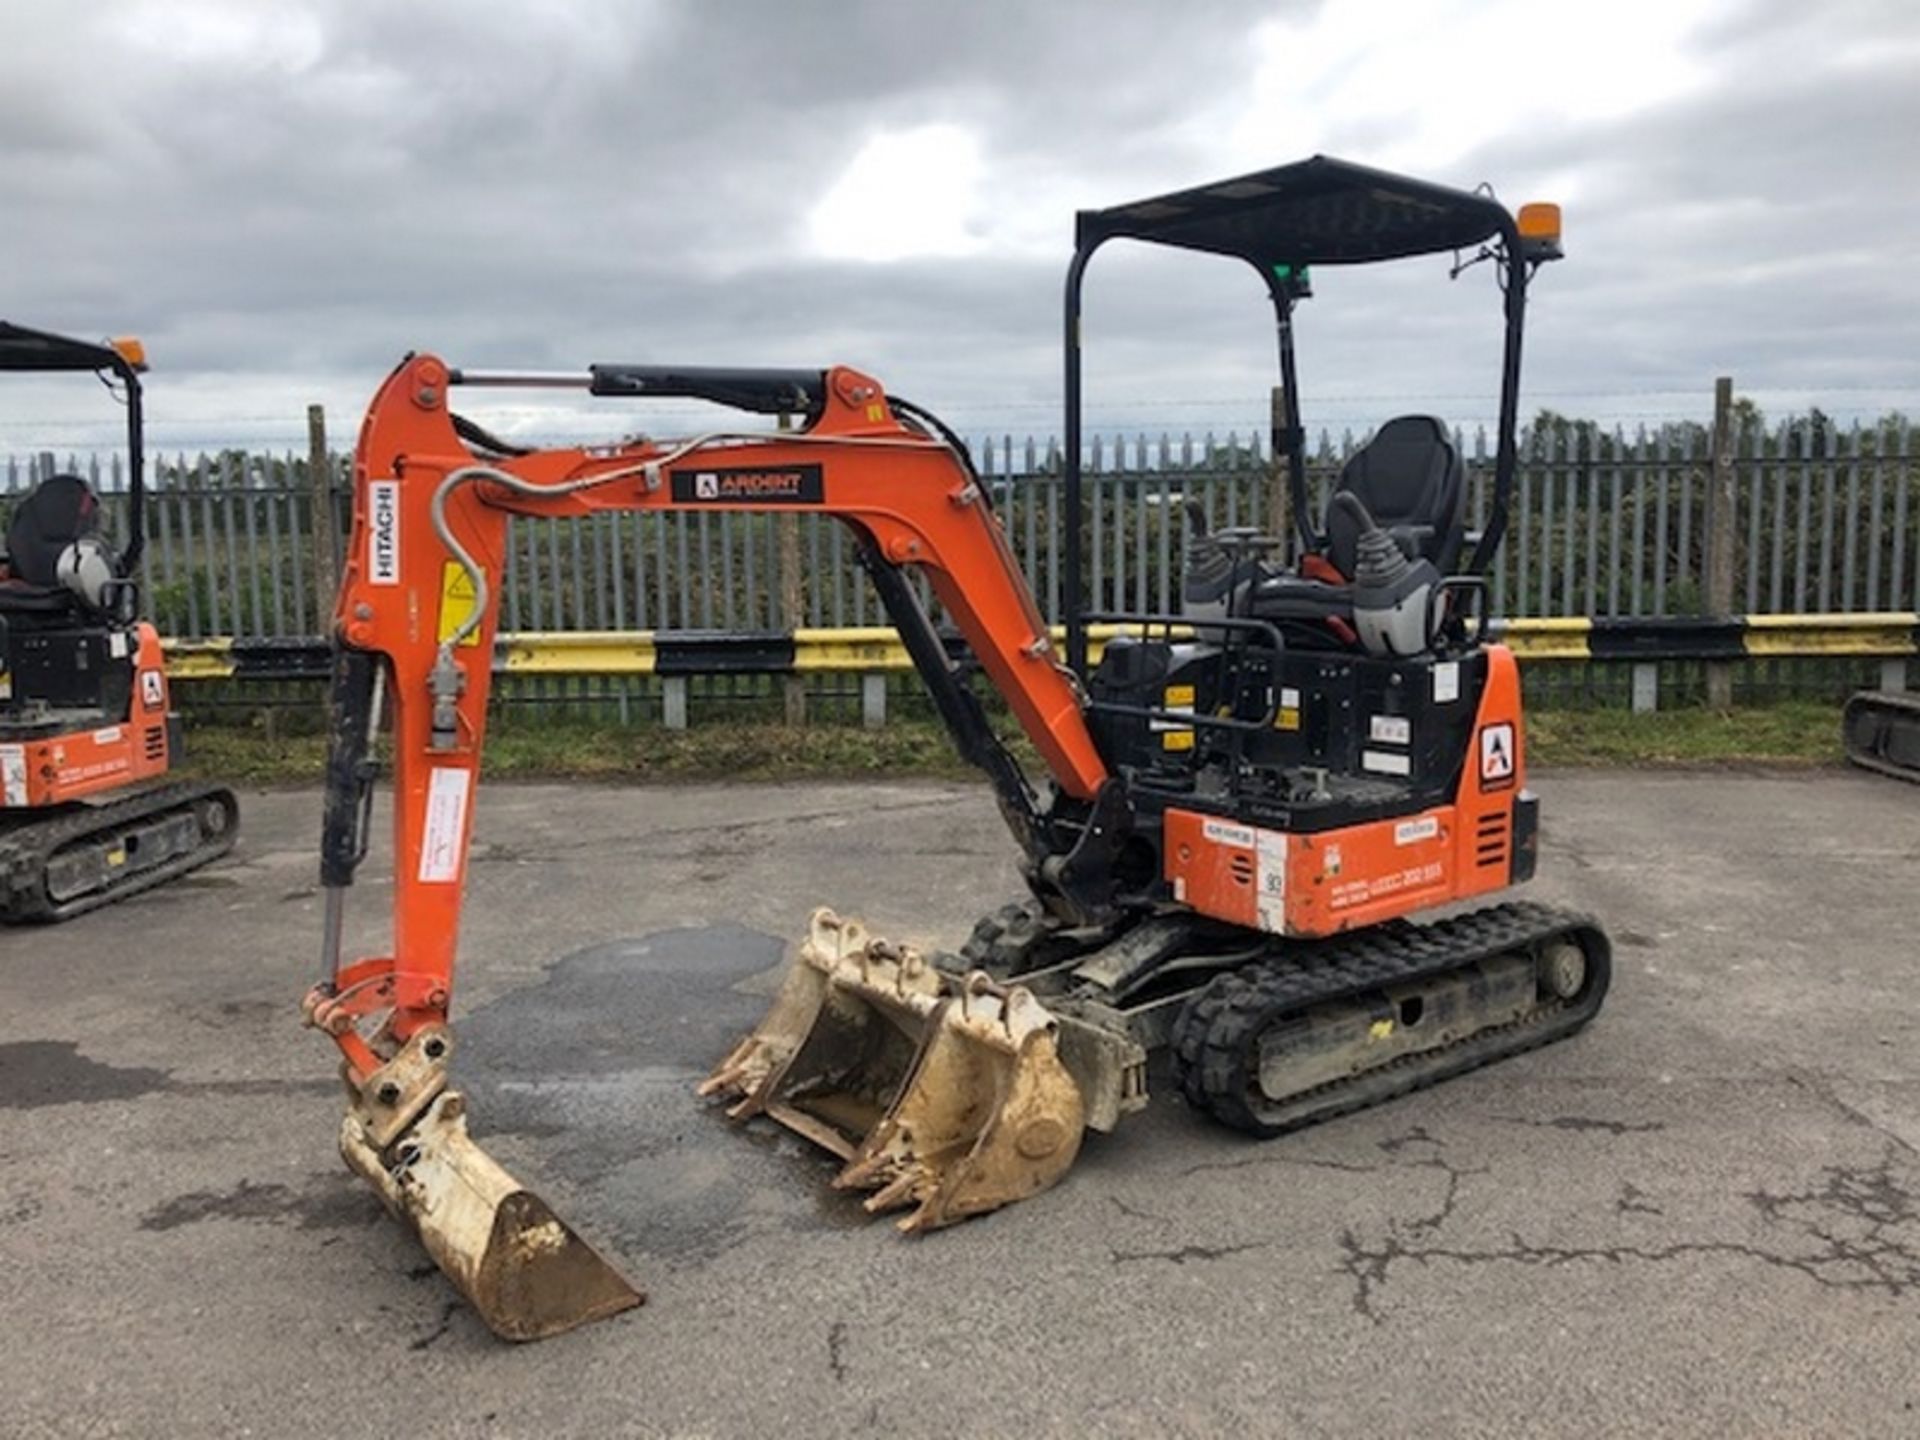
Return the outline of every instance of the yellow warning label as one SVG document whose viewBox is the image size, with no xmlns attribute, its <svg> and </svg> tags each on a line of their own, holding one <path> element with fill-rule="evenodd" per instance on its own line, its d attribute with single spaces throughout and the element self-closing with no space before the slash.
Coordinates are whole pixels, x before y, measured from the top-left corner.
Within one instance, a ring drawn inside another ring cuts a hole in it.
<svg viewBox="0 0 1920 1440">
<path fill-rule="evenodd" d="M 1196 702 L 1196 688 L 1192 685 L 1174 685 L 1166 687 L 1164 694 L 1164 707 L 1169 709 L 1182 708 L 1191 708 Z"/>
<path fill-rule="evenodd" d="M 1300 715 L 1298 707 L 1282 707 L 1277 710 L 1274 723 L 1276 729 L 1287 731 L 1296 731 L 1300 729 Z"/>
<path fill-rule="evenodd" d="M 885 404 L 873 403 L 866 406 L 866 416 L 869 421 L 875 423 L 883 422 L 887 417 Z"/>
<path fill-rule="evenodd" d="M 1390 1019 L 1381 1019 L 1373 1022 L 1369 1030 L 1370 1038 L 1377 1039 L 1385 1039 L 1391 1037 L 1394 1030 L 1394 1022 Z"/>
<path fill-rule="evenodd" d="M 473 612 L 476 598 L 472 580 L 458 562 L 451 560 L 444 562 L 436 637 L 440 643 L 446 643 Z M 461 640 L 463 648 L 479 644 L 479 626 Z"/>
<path fill-rule="evenodd" d="M 1189 729 L 1163 731 L 1162 742 L 1164 751 L 1188 751 L 1194 748 L 1194 732 Z"/>
</svg>

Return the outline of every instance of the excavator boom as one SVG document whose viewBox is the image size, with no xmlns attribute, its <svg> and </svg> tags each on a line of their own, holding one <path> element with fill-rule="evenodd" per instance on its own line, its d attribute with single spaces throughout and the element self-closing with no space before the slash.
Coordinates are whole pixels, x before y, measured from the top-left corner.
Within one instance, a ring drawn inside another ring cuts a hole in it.
<svg viewBox="0 0 1920 1440">
<path fill-rule="evenodd" d="M 334 621 L 336 653 L 322 870 L 326 904 L 324 972 L 304 1011 L 340 1047 L 351 1100 L 341 1148 L 500 1335 L 532 1339 L 639 1302 L 639 1293 L 467 1136 L 464 1096 L 449 1087 L 450 1013 L 473 803 L 485 734 L 502 565 L 512 516 L 583 516 L 609 511 L 814 511 L 844 522 L 963 754 L 986 770 L 1025 857 L 1030 887 L 1062 915 L 1097 921 L 1109 904 L 1100 857 L 1117 795 L 1086 722 L 1079 682 L 1061 662 L 965 452 L 860 372 L 703 371 L 596 365 L 580 383 L 597 394 L 692 394 L 753 411 L 803 413 L 800 431 L 712 433 L 676 442 L 638 441 L 610 448 L 513 451 L 451 413 L 449 388 L 511 377 L 466 375 L 423 353 L 404 360 L 379 391 L 362 428 L 354 469 L 354 524 Z M 864 945 L 831 946 L 815 921 L 812 1011 L 792 1029 L 786 1063 L 805 1049 L 821 1009 L 894 1037 L 885 1096 L 868 1087 L 871 1130 L 847 1141 L 849 1172 L 887 1204 L 914 1203 L 923 1226 L 1003 1202 L 975 1152 L 1017 1157 L 997 1170 L 1025 1174 L 1043 1136 L 1046 1163 L 1063 1169 L 1079 1139 L 1077 1096 L 1052 1059 L 1053 1023 L 1037 1005 L 984 984 L 953 998 L 931 968 L 877 967 Z M 367 844 L 366 815 L 383 695 L 390 712 L 395 872 L 391 953 L 348 960 L 340 951 L 345 893 Z M 1050 771 L 1053 792 L 1043 800 L 998 740 L 906 578 L 920 572 Z M 901 1111 L 922 1123 L 969 1066 L 1007 1103 L 967 1119 L 948 1113 L 935 1151 L 916 1146 Z M 817 1140 L 823 1135 L 803 1096 L 764 1109 Z"/>
</svg>

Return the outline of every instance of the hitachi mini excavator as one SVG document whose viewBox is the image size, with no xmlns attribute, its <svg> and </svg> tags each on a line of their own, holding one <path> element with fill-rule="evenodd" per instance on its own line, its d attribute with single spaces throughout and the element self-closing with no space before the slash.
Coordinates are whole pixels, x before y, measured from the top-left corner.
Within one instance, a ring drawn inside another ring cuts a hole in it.
<svg viewBox="0 0 1920 1440">
<path fill-rule="evenodd" d="M 1481 576 L 1500 543 L 1513 481 L 1524 298 L 1539 265 L 1560 255 L 1557 208 L 1523 207 L 1322 157 L 1080 216 L 1066 291 L 1065 651 L 1042 620 L 966 450 L 941 422 L 856 370 L 713 370 L 602 363 L 575 377 L 461 371 L 426 353 L 405 358 L 375 397 L 358 442 L 354 533 L 336 618 L 332 741 L 323 842 L 324 975 L 304 1011 L 342 1050 L 349 1100 L 341 1148 L 501 1336 L 534 1339 L 639 1303 L 639 1292 L 467 1137 L 464 1096 L 449 1085 L 454 960 L 509 518 L 623 511 L 816 511 L 842 521 L 961 753 L 986 773 L 1020 852 L 1028 896 L 984 918 L 956 953 L 920 952 L 818 910 L 774 1006 L 704 1084 L 740 1117 L 767 1116 L 845 1159 L 836 1183 L 923 1231 L 1036 1194 L 1063 1176 L 1089 1127 L 1104 1132 L 1147 1103 L 1148 1054 L 1166 1048 L 1187 1103 L 1239 1131 L 1276 1136 L 1571 1034 L 1597 1013 L 1611 974 L 1609 943 L 1591 919 L 1530 904 L 1494 904 L 1418 924 L 1409 915 L 1489 896 L 1533 874 L 1539 809 L 1526 784 L 1520 688 L 1513 655 L 1487 633 Z M 1120 238 L 1234 257 L 1253 266 L 1275 307 L 1286 414 L 1274 437 L 1306 558 L 1291 571 L 1267 563 L 1268 541 L 1190 524 L 1182 614 L 1090 613 L 1082 602 L 1080 285 L 1093 252 Z M 1389 421 L 1347 465 L 1323 514 L 1311 513 L 1294 365 L 1294 318 L 1316 268 L 1437 254 L 1485 260 L 1499 278 L 1506 322 L 1497 457 L 1484 528 L 1467 534 L 1463 464 L 1441 423 L 1417 415 Z M 583 449 L 518 450 L 449 410 L 455 386 L 562 384 L 604 397 L 690 397 L 805 423 Z M 361 855 L 383 697 L 391 703 L 396 909 L 390 954 L 348 960 L 341 952 L 342 899 Z M 997 738 L 968 679 L 974 666 L 1003 700 L 1048 771 L 1036 787 Z M 957 660 L 908 581 L 917 570 L 965 644 Z"/>
<path fill-rule="evenodd" d="M 230 789 L 164 779 L 180 748 L 157 631 L 139 619 L 136 570 L 144 538 L 143 351 L 137 341 L 85 342 L 0 321 L 0 373 L 61 372 L 98 375 L 118 391 L 127 412 L 129 459 L 126 547 L 116 551 L 102 533 L 100 500 L 82 478 L 68 474 L 48 475 L 11 507 L 0 562 L 0 922 L 63 920 L 160 883 L 226 853 L 237 832 L 237 803 Z"/>
</svg>

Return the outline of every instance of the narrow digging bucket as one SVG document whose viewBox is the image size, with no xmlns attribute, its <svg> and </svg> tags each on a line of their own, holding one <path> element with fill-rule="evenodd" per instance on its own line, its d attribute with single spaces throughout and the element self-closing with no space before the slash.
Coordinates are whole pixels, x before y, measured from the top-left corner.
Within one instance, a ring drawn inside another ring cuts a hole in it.
<svg viewBox="0 0 1920 1440">
<path fill-rule="evenodd" d="M 1051 1186 L 1073 1164 L 1085 1126 L 1081 1092 L 1058 1058 L 1056 1020 L 1022 987 L 1002 988 L 980 973 L 959 981 L 943 976 L 914 951 L 870 937 L 859 924 L 820 910 L 768 1016 L 702 1084 L 701 1093 L 740 1097 L 728 1113 L 739 1120 L 763 1113 L 847 1161 L 834 1186 L 875 1191 L 864 1204 L 873 1213 L 909 1207 L 898 1228 L 911 1232 L 935 1228 L 1026 1198 Z"/>
<path fill-rule="evenodd" d="M 370 1144 L 358 1118 L 349 1113 L 342 1130 L 341 1150 L 349 1166 L 375 1187 L 391 1213 L 415 1231 L 428 1253 L 496 1335 L 515 1342 L 546 1338 L 643 1303 L 645 1296 L 469 1137 L 462 1093 L 448 1090 L 432 1102 L 417 1122 L 383 1151 Z"/>
</svg>

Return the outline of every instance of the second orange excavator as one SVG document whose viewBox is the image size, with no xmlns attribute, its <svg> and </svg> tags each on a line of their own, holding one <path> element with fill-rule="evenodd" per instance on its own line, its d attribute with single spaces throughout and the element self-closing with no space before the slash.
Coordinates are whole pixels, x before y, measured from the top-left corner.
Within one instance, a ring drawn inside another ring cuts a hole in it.
<svg viewBox="0 0 1920 1440">
<path fill-rule="evenodd" d="M 406 358 L 377 393 L 358 442 L 350 558 L 339 594 L 322 876 L 326 891 L 325 971 L 305 1014 L 339 1046 L 350 1096 L 341 1148 L 501 1336 L 533 1339 L 639 1303 L 636 1289 L 467 1136 L 464 1097 L 450 1085 L 455 954 L 509 520 L 626 511 L 819 512 L 843 523 L 960 752 L 987 775 L 1021 856 L 1027 895 L 985 918 L 954 952 L 919 952 L 820 910 L 774 1007 L 706 1082 L 737 1117 L 768 1116 L 842 1158 L 837 1184 L 926 1231 L 1040 1192 L 1067 1172 L 1083 1139 L 1148 1103 L 1148 1054 L 1166 1047 L 1187 1102 L 1232 1128 L 1269 1137 L 1368 1105 L 1574 1032 L 1596 1014 L 1609 983 L 1610 946 L 1594 920 L 1534 904 L 1492 903 L 1419 924 L 1414 913 L 1490 898 L 1534 873 L 1539 805 L 1526 783 L 1521 691 L 1513 654 L 1488 636 L 1483 575 L 1501 540 L 1512 488 L 1524 302 L 1538 267 L 1560 255 L 1558 212 L 1319 158 L 1080 216 L 1066 291 L 1065 648 L 1041 618 L 966 449 L 943 423 L 857 370 L 724 370 L 605 364 L 571 377 L 465 371 L 424 353 Z M 1221 255 L 1252 266 L 1274 307 L 1287 412 L 1274 434 L 1305 559 L 1291 570 L 1267 563 L 1268 539 L 1192 523 L 1179 613 L 1094 613 L 1082 599 L 1081 280 L 1095 250 L 1123 239 Z M 1295 368 L 1294 321 L 1316 268 L 1448 253 L 1480 257 L 1499 278 L 1504 327 L 1497 456 L 1484 524 L 1469 534 L 1463 461 L 1438 420 L 1392 419 L 1347 463 L 1323 511 L 1310 506 Z M 458 387 L 557 383 L 609 397 L 690 397 L 803 424 L 584 448 L 521 450 L 451 412 Z M 396 909 L 389 953 L 353 959 L 341 953 L 343 898 L 365 848 L 373 739 L 391 700 Z M 996 735 L 967 676 L 976 664 L 1046 766 L 1033 782 Z M 917 572 L 966 646 L 962 665 L 909 582 Z"/>
</svg>

